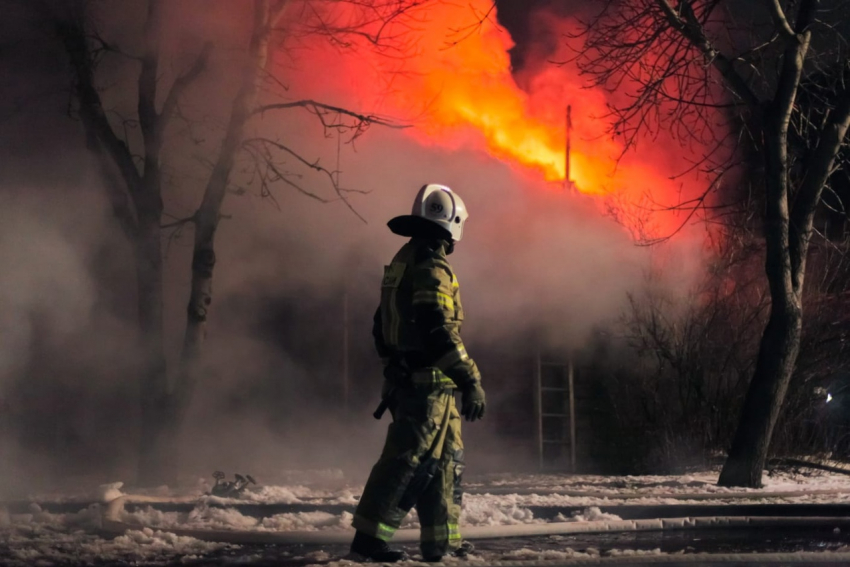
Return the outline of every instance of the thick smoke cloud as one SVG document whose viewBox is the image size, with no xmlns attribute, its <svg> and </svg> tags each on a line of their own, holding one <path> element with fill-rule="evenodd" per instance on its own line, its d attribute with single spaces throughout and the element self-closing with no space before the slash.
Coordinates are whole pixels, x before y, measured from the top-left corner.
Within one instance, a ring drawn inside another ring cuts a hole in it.
<svg viewBox="0 0 850 567">
<path fill-rule="evenodd" d="M 617 319 L 629 291 L 640 287 L 658 252 L 635 246 L 624 229 L 602 214 L 593 198 L 564 194 L 556 186 L 488 154 L 478 145 L 428 143 L 422 131 L 374 127 L 354 143 L 340 146 L 308 113 L 294 111 L 268 115 L 252 126 L 251 135 L 273 135 L 331 168 L 339 166 L 344 186 L 369 192 L 348 194 L 349 202 L 366 221 L 357 218 L 320 178 L 289 164 L 305 188 L 330 200 L 323 204 L 282 185 L 273 189 L 275 202 L 259 196 L 247 170 L 240 167 L 233 181 L 248 192 L 228 195 L 219 231 L 214 296 L 203 374 L 183 440 L 182 465 L 186 475 L 204 475 L 215 468 L 253 472 L 268 479 L 281 469 L 297 467 L 339 467 L 355 478 L 364 476 L 379 447 L 384 426 L 368 416 L 378 397 L 380 372 L 371 348 L 370 323 L 377 302 L 380 271 L 403 241 L 384 226 L 388 219 L 407 212 L 417 189 L 425 182 L 444 182 L 462 194 L 471 212 L 466 233 L 452 260 L 459 276 L 468 317 L 463 333 L 473 357 L 480 351 L 485 383 L 488 372 L 487 351 L 527 353 L 534 345 L 579 350 L 594 329 Z M 80 475 L 132 481 L 137 439 L 135 306 L 131 256 L 103 198 L 97 166 L 87 157 L 77 121 L 63 114 L 62 95 L 16 114 L 13 129 L 2 133 L 7 156 L 15 132 L 27 130 L 33 113 L 40 116 L 34 140 L 51 140 L 49 146 L 31 143 L 11 176 L 4 179 L 0 201 L 0 326 L 4 332 L 0 354 L 0 399 L 4 405 L 4 448 L 24 447 L 27 423 L 47 423 L 53 432 L 34 432 L 38 442 L 13 452 L 0 474 L 7 487 L 22 486 L 23 472 L 57 463 Z M 165 74 L 179 72 L 206 37 L 221 41 L 211 69 L 187 96 L 183 111 L 194 120 L 192 142 L 180 126 L 170 130 L 166 206 L 176 218 L 190 214 L 197 204 L 210 153 L 215 150 L 239 63 L 238 47 L 248 19 L 234 16 L 233 3 L 183 3 L 171 18 Z M 290 53 L 282 80 L 291 87 L 290 97 L 305 96 L 368 112 L 383 107 L 344 81 L 349 74 L 325 67 L 327 54 L 303 45 Z M 178 355 L 188 291 L 191 228 L 179 234 L 165 233 L 167 348 L 171 361 Z M 500 462 L 493 419 L 468 428 L 471 471 L 484 472 L 484 462 Z M 110 87 L 104 94 L 116 108 L 133 109 L 132 66 L 119 58 L 104 65 Z M 101 16 L 107 32 L 131 49 L 137 44 L 139 3 Z M 351 361 L 348 408 L 342 402 L 343 296 L 348 298 Z M 57 86 L 67 79 L 67 70 L 34 66 L 16 70 L 20 85 L 46 73 Z M 668 283 L 682 290 L 698 270 L 698 260 L 693 260 Z M 699 258 L 698 248 L 685 237 L 675 244 L 679 257 Z M 51 485 L 72 474 L 28 476 L 32 484 Z M 59 167 L 66 182 L 33 171 Z M 491 389 L 491 403 L 498 404 L 506 395 Z"/>
<path fill-rule="evenodd" d="M 128 423 L 135 408 L 126 404 L 136 390 L 130 378 L 138 364 L 133 328 L 126 317 L 128 275 L 123 260 L 123 252 L 110 237 L 110 218 L 91 190 L 79 185 L 59 183 L 49 190 L 22 183 L 0 195 L 0 262 L 3 268 L 0 278 L 0 333 L 0 433 L 3 455 L 0 473 L 4 492 L 33 485 L 45 485 L 92 472 L 84 463 L 98 463 L 98 467 L 111 468 L 133 453 L 127 443 Z"/>
</svg>

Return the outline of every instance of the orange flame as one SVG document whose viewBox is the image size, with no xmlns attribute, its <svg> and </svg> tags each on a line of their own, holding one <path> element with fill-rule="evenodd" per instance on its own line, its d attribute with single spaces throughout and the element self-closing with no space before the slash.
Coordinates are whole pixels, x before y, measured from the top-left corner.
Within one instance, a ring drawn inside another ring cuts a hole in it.
<svg viewBox="0 0 850 567">
<path fill-rule="evenodd" d="M 500 159 L 509 161 L 551 182 L 565 180 L 566 106 L 572 106 L 571 179 L 582 193 L 597 195 L 620 195 L 633 204 L 648 193 L 658 202 L 679 194 L 682 182 L 670 180 L 672 175 L 686 168 L 676 162 L 671 152 L 649 146 L 622 159 L 623 145 L 612 137 L 606 119 L 610 94 L 600 89 L 583 88 L 586 81 L 570 66 L 545 65 L 539 72 L 524 71 L 524 90 L 517 85 L 508 53 L 513 44 L 508 32 L 497 23 L 494 11 L 476 25 L 452 32 L 450 27 L 476 21 L 472 14 L 486 14 L 491 0 L 473 0 L 463 3 L 429 3 L 411 32 L 416 38 L 414 53 L 398 60 L 373 53 L 367 45 L 351 54 L 327 53 L 323 65 L 335 66 L 333 71 L 326 70 L 325 87 L 348 96 L 355 95 L 355 102 L 368 107 L 381 100 L 381 113 L 397 116 L 419 116 L 408 131 L 422 144 L 454 148 L 473 145 Z"/>
</svg>

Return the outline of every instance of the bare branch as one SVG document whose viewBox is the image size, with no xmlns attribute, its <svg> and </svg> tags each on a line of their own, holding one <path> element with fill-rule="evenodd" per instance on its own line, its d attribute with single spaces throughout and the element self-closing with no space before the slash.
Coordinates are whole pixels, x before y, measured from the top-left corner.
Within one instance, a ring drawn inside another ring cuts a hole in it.
<svg viewBox="0 0 850 567">
<path fill-rule="evenodd" d="M 772 17 L 776 25 L 777 31 L 788 38 L 792 38 L 796 36 L 796 34 L 789 22 L 780 3 L 780 0 L 766 0 L 769 9 Z"/>
<path fill-rule="evenodd" d="M 656 0 L 671 26 L 677 30 L 705 55 L 706 60 L 716 68 L 727 81 L 732 91 L 747 104 L 753 107 L 758 106 L 760 102 L 758 98 L 741 75 L 736 71 L 731 60 L 715 49 L 705 34 L 703 27 L 694 16 L 692 8 L 687 0 L 680 0 L 680 9 L 685 16 L 684 19 L 677 13 L 668 0 Z"/>
<path fill-rule="evenodd" d="M 492 2 L 487 10 L 482 14 L 478 15 L 478 20 L 458 29 L 452 29 L 452 40 L 448 42 L 446 48 L 450 48 L 455 46 L 470 37 L 475 33 L 480 31 L 484 23 L 489 20 L 496 9 L 496 2 Z"/>
<path fill-rule="evenodd" d="M 363 114 L 340 107 L 323 103 L 310 99 L 303 99 L 301 100 L 284 103 L 277 103 L 262 105 L 253 110 L 251 114 L 257 114 L 262 115 L 267 112 L 275 110 L 282 110 L 294 108 L 303 108 L 318 116 L 329 113 L 351 117 L 366 125 L 374 124 L 395 129 L 403 129 L 409 127 L 408 125 L 398 124 L 377 115 L 369 114 Z"/>
<path fill-rule="evenodd" d="M 815 15 L 819 5 L 819 0 L 802 0 L 798 11 L 797 20 L 795 23 L 795 27 L 798 34 L 804 33 L 815 20 Z"/>
<path fill-rule="evenodd" d="M 805 175 L 790 214 L 790 227 L 791 235 L 790 242 L 792 267 L 805 267 L 805 255 L 810 237 L 817 204 L 820 200 L 823 189 L 829 178 L 840 146 L 845 141 L 850 123 L 850 88 L 845 88 L 838 97 L 838 105 L 832 113 L 827 124 L 823 129 L 818 145 L 811 159 L 811 163 Z M 801 292 L 804 269 L 795 269 L 794 274 L 794 288 L 797 293 Z"/>
<path fill-rule="evenodd" d="M 161 11 L 161 0 L 150 0 L 144 28 L 144 49 L 142 57 L 142 64 L 138 82 L 137 99 L 137 108 L 138 118 L 145 144 L 145 155 L 144 172 L 145 176 L 156 175 L 159 165 L 159 152 L 161 144 L 161 139 L 156 104 L 159 58 L 159 15 Z"/>
<path fill-rule="evenodd" d="M 142 57 L 127 52 L 121 49 L 118 45 L 108 42 L 98 33 L 94 33 L 89 36 L 89 39 L 100 46 L 92 50 L 93 55 L 97 55 L 102 52 L 115 54 L 127 59 L 138 62 L 142 62 Z"/>
<path fill-rule="evenodd" d="M 71 21 L 54 22 L 57 34 L 63 42 L 74 72 L 75 88 L 82 122 L 89 138 L 99 140 L 104 150 L 116 164 L 131 193 L 137 192 L 141 179 L 139 171 L 134 163 L 132 155 L 126 143 L 118 137 L 112 128 L 105 113 L 100 96 L 94 84 L 94 73 L 93 64 L 86 40 L 86 36 L 81 18 Z"/>
<path fill-rule="evenodd" d="M 176 79 L 169 92 L 163 104 L 162 110 L 160 114 L 159 127 L 161 131 L 164 130 L 169 119 L 173 114 L 181 96 L 185 90 L 196 80 L 205 69 L 208 63 L 213 47 L 212 42 L 206 42 L 201 51 L 188 71 Z"/>
<path fill-rule="evenodd" d="M 138 232 L 138 222 L 133 205 L 133 201 L 127 190 L 127 183 L 115 173 L 114 161 L 104 154 L 101 142 L 90 133 L 88 146 L 97 158 L 101 171 L 106 192 L 112 208 L 113 214 L 117 220 L 120 227 L 130 242 L 134 242 Z"/>
<path fill-rule="evenodd" d="M 327 6 L 342 5 L 347 8 L 334 9 L 315 2 L 305 2 L 301 4 L 301 12 L 293 19 L 297 19 L 297 34 L 324 36 L 332 45 L 345 49 L 356 47 L 358 39 L 366 41 L 372 49 L 384 56 L 401 57 L 411 45 L 404 38 L 405 33 L 410 30 L 418 8 L 428 5 L 432 0 L 336 0 Z M 281 29 L 286 32 L 291 30 Z"/>
<path fill-rule="evenodd" d="M 278 141 L 262 138 L 251 138 L 244 141 L 244 146 L 255 158 L 260 160 L 273 175 L 271 178 L 265 177 L 270 182 L 281 181 L 308 196 L 321 202 L 331 202 L 305 189 L 300 185 L 292 181 L 291 177 L 280 170 L 272 157 L 271 149 L 280 151 L 292 157 L 300 164 L 326 177 L 337 196 L 353 214 L 366 224 L 365 218 L 356 211 L 347 198 L 347 193 L 364 193 L 366 192 L 347 189 L 340 186 L 338 180 L 338 172 L 326 168 L 320 164 L 318 159 L 313 161 L 308 160 L 291 148 Z"/>
<path fill-rule="evenodd" d="M 181 227 L 186 224 L 190 223 L 194 223 L 196 219 L 195 215 L 184 218 L 178 219 L 174 221 L 160 225 L 160 229 L 168 229 L 172 228 Z"/>
</svg>

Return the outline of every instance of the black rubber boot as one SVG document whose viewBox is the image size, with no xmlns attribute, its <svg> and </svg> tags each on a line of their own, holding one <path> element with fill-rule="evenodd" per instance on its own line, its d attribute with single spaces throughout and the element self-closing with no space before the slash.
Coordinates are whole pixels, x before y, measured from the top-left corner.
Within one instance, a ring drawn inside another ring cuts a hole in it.
<svg viewBox="0 0 850 567">
<path fill-rule="evenodd" d="M 474 551 L 475 547 L 472 543 L 466 540 L 462 540 L 459 547 L 452 551 L 451 556 L 459 558 L 464 558 Z"/>
<path fill-rule="evenodd" d="M 466 558 L 474 549 L 474 545 L 470 542 L 464 539 L 459 546 L 459 547 L 450 552 L 449 555 L 456 558 Z M 424 555 L 423 558 L 424 562 L 436 563 L 441 561 L 445 557 L 442 555 Z"/>
<path fill-rule="evenodd" d="M 397 562 L 408 558 L 406 552 L 390 548 L 386 541 L 380 539 L 369 535 L 360 531 L 357 531 L 351 545 L 350 552 L 376 562 L 387 563 Z"/>
</svg>

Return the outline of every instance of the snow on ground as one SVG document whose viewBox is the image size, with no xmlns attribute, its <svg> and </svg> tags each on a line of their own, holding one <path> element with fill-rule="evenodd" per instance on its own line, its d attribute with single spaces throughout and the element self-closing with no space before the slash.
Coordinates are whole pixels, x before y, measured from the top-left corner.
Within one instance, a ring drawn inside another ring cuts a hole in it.
<svg viewBox="0 0 850 567">
<path fill-rule="evenodd" d="M 293 485 L 291 486 L 264 486 L 251 490 L 246 490 L 239 499 L 229 498 L 207 497 L 210 501 L 224 504 L 239 502 L 249 502 L 267 504 L 290 504 L 313 503 L 351 505 L 356 505 L 360 492 L 359 488 L 345 487 L 333 490 L 323 489 L 318 489 L 302 485 Z"/>
<path fill-rule="evenodd" d="M 720 468 L 681 475 L 660 476 L 656 475 L 632 476 L 516 474 L 493 474 L 480 476 L 466 486 L 480 489 L 497 488 L 501 490 L 514 487 L 525 490 L 532 488 L 550 491 L 562 491 L 596 493 L 601 492 L 612 495 L 637 494 L 668 495 L 702 493 L 718 494 L 718 495 L 767 492 L 790 492 L 804 490 L 850 490 L 850 469 L 847 474 L 807 469 L 801 471 L 791 470 L 765 471 L 763 478 L 764 488 L 758 489 L 720 487 L 716 485 Z"/>
<path fill-rule="evenodd" d="M 850 503 L 850 475 L 816 470 L 776 471 L 763 475 L 765 486 L 759 489 L 717 487 L 716 483 L 719 473 L 718 469 L 677 476 L 631 476 L 515 474 L 482 475 L 465 482 L 465 488 L 476 493 L 467 495 L 471 498 L 490 492 L 504 503 L 519 506 L 596 506 L 626 503 L 635 505 L 692 504 L 721 504 L 729 502 L 798 503 Z M 30 499 L 38 501 L 108 501 L 120 494 L 149 497 L 166 501 L 192 499 L 223 505 L 241 502 L 261 504 L 315 504 L 356 505 L 362 487 L 349 482 L 340 471 L 279 472 L 259 486 L 252 486 L 238 498 L 223 498 L 208 496 L 212 486 L 211 479 L 195 478 L 177 488 L 161 487 L 145 490 L 123 487 L 120 482 L 102 485 L 94 490 L 84 490 L 73 493 L 31 495 Z M 803 492 L 797 496 L 771 496 L 771 493 Z M 688 499 L 687 495 L 702 495 L 697 499 Z"/>
<path fill-rule="evenodd" d="M 627 500 L 630 504 L 709 503 L 742 502 L 734 497 L 783 492 L 809 492 L 805 495 L 775 499 L 776 502 L 850 502 L 850 474 L 845 474 L 814 470 L 766 472 L 764 476 L 765 487 L 758 489 L 717 487 L 716 483 L 719 473 L 718 469 L 677 476 L 634 476 L 507 474 L 482 475 L 465 482 L 465 488 L 486 494 L 489 489 L 498 492 L 498 498 L 503 498 L 513 487 L 518 491 L 516 505 L 543 505 L 588 506 L 620 503 Z M 220 499 L 221 504 L 238 501 L 271 504 L 321 503 L 326 504 L 356 504 L 361 487 L 350 485 L 343 476 L 325 476 L 321 486 L 305 482 L 290 484 L 268 484 L 248 490 L 238 500 Z M 178 490 L 169 491 L 172 496 L 185 496 L 203 493 L 196 489 L 182 492 Z M 717 498 L 691 500 L 681 497 L 695 494 L 715 496 Z M 846 494 L 818 494 L 813 491 L 846 491 Z M 539 494 L 529 493 L 537 489 Z"/>
<path fill-rule="evenodd" d="M 252 475 L 260 482 L 260 486 L 252 486 L 238 501 L 252 500 L 258 503 L 275 503 L 286 504 L 308 502 L 319 498 L 326 503 L 348 504 L 355 501 L 361 487 L 352 486 L 340 469 L 323 469 L 319 470 L 287 471 L 278 471 Z M 71 488 L 27 494 L 26 499 L 37 501 L 70 502 L 107 501 L 116 495 L 123 493 L 165 500 L 172 499 L 201 498 L 210 493 L 215 481 L 210 477 L 193 476 L 180 479 L 179 485 L 175 487 L 163 486 L 149 488 L 127 487 L 122 481 L 103 484 L 95 488 L 80 485 L 79 480 Z M 233 499 L 221 499 L 222 504 Z M 227 479 L 232 480 L 232 473 Z"/>
<path fill-rule="evenodd" d="M 736 503 L 850 503 L 850 475 L 820 471 L 780 472 L 766 476 L 766 487 L 760 490 L 719 488 L 715 485 L 718 474 L 716 470 L 676 476 L 522 475 L 491 475 L 480 477 L 466 485 L 484 493 L 465 495 L 461 523 L 467 526 L 490 526 L 543 523 L 547 521 L 533 516 L 531 506 L 582 507 L 582 512 L 569 517 L 559 515 L 554 521 L 618 520 L 618 515 L 600 513 L 599 506 L 685 504 L 700 505 Z M 161 529 L 177 528 L 276 531 L 350 530 L 351 512 L 359 495 L 359 487 L 350 485 L 342 474 L 318 474 L 311 483 L 308 474 L 279 473 L 280 478 L 297 481 L 293 484 L 253 486 L 237 500 L 203 496 L 204 478 L 182 489 L 161 488 L 146 495 L 165 499 L 197 498 L 197 505 L 190 513 L 164 512 L 148 507 L 123 512 L 122 521 Z M 344 511 L 301 511 L 256 518 L 224 506 L 238 502 L 260 504 L 339 505 L 348 509 Z M 121 494 L 122 483 L 115 482 L 88 492 L 103 502 Z M 408 516 L 403 527 L 419 527 L 415 512 Z M 36 513 L 32 520 L 48 524 L 52 521 L 49 514 Z M 803 492 L 795 497 L 767 496 L 776 492 Z M 512 490 L 516 488 L 518 493 L 488 494 L 487 489 Z M 741 500 L 732 496 L 742 494 L 753 497 L 765 493 L 763 498 Z M 682 499 L 691 494 L 711 495 L 709 499 Z M 829 490 L 846 490 L 846 493 L 820 493 Z M 536 487 L 542 494 L 532 493 Z M 57 522 L 73 521 L 67 518 Z M 134 492 L 127 496 L 132 500 Z"/>
<path fill-rule="evenodd" d="M 729 488 L 715 486 L 719 470 L 677 476 L 534 475 L 486 475 L 464 484 L 479 493 L 465 495 L 464 505 L 468 521 L 475 525 L 526 523 L 533 521 L 525 508 L 531 506 L 560 506 L 587 507 L 625 504 L 634 505 L 754 503 L 850 503 L 850 474 L 810 470 L 802 472 L 782 471 L 764 475 L 765 487 L 761 489 Z M 247 491 L 238 499 L 222 499 L 207 497 L 208 501 L 223 504 L 242 502 L 262 504 L 334 504 L 355 506 L 361 487 L 348 485 L 343 477 L 333 479 L 340 484 L 336 487 L 326 485 L 320 488 L 304 484 L 288 485 L 267 485 Z M 772 493 L 801 492 L 794 496 L 776 496 Z M 190 494 L 172 490 L 173 496 L 185 496 Z M 698 499 L 687 499 L 688 495 L 705 495 Z M 498 494 L 488 494 L 488 489 L 498 489 Z M 510 494 L 510 488 L 517 488 L 517 493 Z"/>
<path fill-rule="evenodd" d="M 562 550 L 537 550 L 526 548 L 522 548 L 504 553 L 498 558 L 501 560 L 524 560 L 528 561 L 547 560 L 592 559 L 601 557 L 622 556 L 641 556 L 662 555 L 663 553 L 660 548 L 649 550 L 615 549 L 608 550 L 603 553 L 594 548 L 588 548 L 582 551 L 577 551 L 570 548 L 566 548 Z"/>
<path fill-rule="evenodd" d="M 639 506 L 678 505 L 768 504 L 839 504 L 850 503 L 850 492 L 834 494 L 811 494 L 795 496 L 766 496 L 756 499 L 724 498 L 719 495 L 715 498 L 699 499 L 675 498 L 663 495 L 624 499 L 615 494 L 601 497 L 574 496 L 559 494 L 471 494 L 464 496 L 465 500 L 481 498 L 485 500 L 499 502 L 504 506 L 527 507 L 532 506 L 576 507 L 631 505 Z"/>
<path fill-rule="evenodd" d="M 29 526 L 47 529 L 89 529 L 98 527 L 102 516 L 100 505 L 93 505 L 79 512 L 71 514 L 55 514 L 43 511 L 37 504 L 33 503 L 29 508 L 28 512 L 23 514 L 0 514 L 0 528 L 14 529 Z"/>
<path fill-rule="evenodd" d="M 175 489 L 163 487 L 144 494 L 164 499 L 197 498 L 198 505 L 189 513 L 163 512 L 149 506 L 122 513 L 121 520 L 146 526 L 109 540 L 95 535 L 102 509 L 95 504 L 75 514 L 51 514 L 32 504 L 26 514 L 11 514 L 0 506 L 0 545 L 7 565 L 109 562 L 156 564 L 203 556 L 239 547 L 168 534 L 170 528 L 225 530 L 290 531 L 350 530 L 351 509 L 357 503 L 360 487 L 351 485 L 342 474 L 317 475 L 314 483 L 307 474 L 281 474 L 282 483 L 253 487 L 236 500 L 202 496 L 211 486 L 204 478 Z M 582 508 L 577 514 L 558 516 L 555 521 L 618 520 L 619 516 L 601 512 L 599 506 L 634 505 L 754 503 L 850 503 L 850 475 L 818 471 L 782 472 L 765 477 L 765 489 L 728 489 L 715 486 L 718 470 L 678 476 L 490 475 L 466 484 L 483 493 L 465 495 L 461 524 L 469 527 L 544 523 L 533 515 L 530 506 L 557 506 Z M 334 513 L 308 510 L 257 518 L 220 506 L 236 502 L 262 504 L 340 505 L 349 509 Z M 542 551 L 525 548 L 480 555 L 490 560 L 561 559 L 600 556 L 592 547 L 579 552 L 568 548 Z M 90 500 L 107 501 L 123 493 L 132 497 L 140 493 L 116 482 L 90 490 L 51 495 L 51 501 Z M 753 496 L 778 492 L 805 492 L 794 497 L 732 498 L 743 493 Z M 414 511 L 405 521 L 403 528 L 418 528 L 418 519 Z M 317 551 L 305 559 L 326 563 L 332 558 Z M 673 497 L 692 494 L 712 495 L 710 499 L 692 500 Z M 517 494 L 488 494 L 487 489 L 509 490 L 516 487 Z M 630 550 L 612 550 L 605 555 L 636 553 Z M 847 493 L 818 493 L 818 491 L 843 491 Z M 543 493 L 534 495 L 534 487 Z M 657 550 L 639 553 L 661 553 Z"/>
<path fill-rule="evenodd" d="M 237 549 L 238 546 L 207 542 L 147 528 L 139 530 L 129 530 L 123 535 L 110 539 L 105 539 L 95 534 L 101 518 L 99 507 L 93 506 L 76 514 L 50 514 L 34 506 L 29 514 L 0 514 L 0 545 L 3 565 L 11 567 L 39 565 L 98 564 L 146 562 L 152 564 L 194 560 L 223 549 Z"/>
<path fill-rule="evenodd" d="M 525 547 L 521 547 L 513 550 L 492 552 L 478 551 L 466 558 L 461 559 L 449 557 L 443 559 L 444 564 L 460 567 L 471 565 L 488 565 L 498 561 L 526 561 L 530 562 L 545 561 L 555 562 L 574 560 L 591 560 L 603 557 L 631 556 L 635 557 L 665 555 L 660 549 L 644 550 L 620 549 L 613 549 L 602 551 L 591 547 L 585 548 L 580 551 L 566 547 L 558 550 L 548 549 L 544 550 Z M 307 555 L 306 559 L 321 562 L 323 567 L 351 567 L 358 564 L 345 559 L 328 562 L 329 557 L 319 552 Z M 395 564 L 400 567 L 428 565 L 417 558 Z M 305 567 L 314 567 L 310 565 Z"/>
<path fill-rule="evenodd" d="M 582 552 L 576 551 L 570 548 L 566 548 L 563 550 L 537 550 L 526 548 L 521 548 L 504 553 L 500 559 L 505 560 L 524 560 L 528 561 L 537 560 L 555 560 L 574 559 L 578 558 L 583 559 L 588 559 L 600 557 L 600 553 L 595 549 Z"/>
<path fill-rule="evenodd" d="M 335 514 L 318 511 L 279 514 L 262 518 L 244 515 L 236 509 L 198 506 L 189 513 L 163 512 L 149 506 L 133 512 L 124 511 L 119 518 L 122 522 L 145 525 L 158 529 L 180 528 L 195 529 L 222 530 L 287 531 L 343 530 L 350 528 L 352 517 L 350 512 Z"/>
<path fill-rule="evenodd" d="M 289 531 L 349 530 L 353 516 L 349 510 L 336 514 L 321 511 L 288 513 L 259 518 L 241 514 L 238 510 L 205 506 L 201 505 L 189 513 L 163 512 L 149 506 L 132 512 L 124 511 L 120 517 L 120 521 L 132 524 L 139 524 L 159 529 L 179 528 L 220 530 Z M 505 505 L 494 498 L 470 497 L 465 500 L 461 520 L 462 526 L 498 526 L 547 523 L 547 520 L 534 518 L 532 511 L 515 505 Z M 590 507 L 570 516 L 558 515 L 554 520 L 560 522 L 612 521 L 621 520 L 616 514 L 602 513 L 598 507 Z M 415 509 L 404 520 L 401 528 L 419 528 L 419 523 Z"/>
<path fill-rule="evenodd" d="M 482 526 L 511 525 L 537 523 L 543 523 L 544 520 L 535 519 L 531 511 L 511 502 L 502 503 L 491 498 L 473 495 L 464 496 L 461 520 L 461 525 Z"/>
<path fill-rule="evenodd" d="M 709 505 L 736 503 L 850 503 L 850 476 L 837 473 L 815 471 L 803 473 L 783 472 L 767 477 L 766 487 L 762 489 L 728 489 L 715 486 L 718 471 L 709 471 L 681 476 L 627 476 L 621 477 L 586 475 L 495 475 L 481 478 L 469 485 L 485 493 L 465 495 L 461 524 L 467 526 L 491 526 L 544 523 L 548 520 L 535 518 L 530 506 L 577 507 L 584 509 L 571 517 L 557 516 L 554 521 L 576 521 L 619 520 L 618 515 L 600 512 L 599 506 L 633 505 L 642 506 L 674 504 Z M 304 485 L 289 486 L 264 486 L 245 493 L 241 499 L 222 499 L 207 497 L 189 514 L 165 513 L 149 508 L 123 514 L 122 520 L 131 523 L 135 522 L 161 529 L 172 528 L 256 530 L 261 531 L 301 530 L 308 531 L 349 529 L 351 517 L 350 510 L 339 513 L 317 512 L 301 512 L 280 514 L 261 519 L 243 515 L 236 510 L 210 507 L 203 503 L 224 504 L 238 502 L 274 504 L 338 504 L 353 507 L 357 501 L 357 487 L 315 489 Z M 485 491 L 490 487 L 516 488 L 520 494 L 489 494 Z M 403 528 L 419 527 L 414 511 L 406 518 Z M 753 496 L 765 494 L 763 498 L 742 500 L 733 496 L 744 493 Z M 689 494 L 712 495 L 707 499 L 684 499 L 680 497 Z M 801 492 L 805 494 L 794 496 L 766 496 L 778 492 Z M 529 488 L 540 488 L 544 494 L 529 493 Z M 846 490 L 846 493 L 820 493 L 826 490 Z"/>
<path fill-rule="evenodd" d="M 590 507 L 581 512 L 573 513 L 570 517 L 566 517 L 562 514 L 558 514 L 555 520 L 557 522 L 579 522 L 602 521 L 615 521 L 622 520 L 622 518 L 614 514 L 602 512 L 598 507 Z"/>
<path fill-rule="evenodd" d="M 174 528 L 251 530 L 258 531 L 298 531 L 343 530 L 350 529 L 353 516 L 348 510 L 337 514 L 319 511 L 276 514 L 265 518 L 258 518 L 243 514 L 233 508 L 222 508 L 200 505 L 189 513 L 163 512 L 149 506 L 132 511 L 123 511 L 119 519 L 124 522 L 149 526 L 160 529 Z M 464 526 L 491 526 L 545 523 L 545 520 L 535 518 L 530 510 L 514 505 L 504 505 L 495 498 L 469 496 L 465 498 L 461 521 Z M 601 514 L 598 508 L 591 508 L 587 518 L 579 516 L 562 521 L 587 521 L 592 517 L 596 519 L 620 519 L 609 514 Z M 419 528 L 419 523 L 415 509 L 405 519 L 401 528 Z"/>
<path fill-rule="evenodd" d="M 220 530 L 281 531 L 351 530 L 352 513 L 346 510 L 336 514 L 321 511 L 286 513 L 260 518 L 244 515 L 235 509 L 212 507 L 200 505 L 188 513 L 164 512 L 149 506 L 132 511 L 123 511 L 119 519 L 126 523 L 148 526 L 158 529 L 178 528 Z M 496 498 L 470 496 L 465 499 L 461 520 L 462 526 L 498 526 L 547 523 L 547 520 L 535 518 L 531 510 L 514 505 L 505 505 Z M 576 522 L 610 520 L 621 520 L 619 516 L 601 512 L 598 507 L 591 507 L 568 517 L 559 514 L 555 521 L 566 522 Z M 404 520 L 401 528 L 419 528 L 419 523 L 415 509 Z"/>
</svg>

